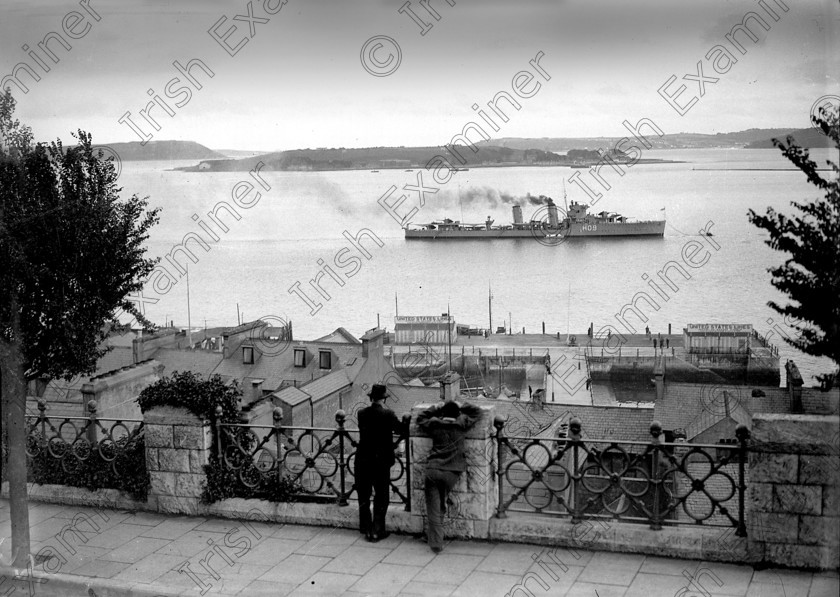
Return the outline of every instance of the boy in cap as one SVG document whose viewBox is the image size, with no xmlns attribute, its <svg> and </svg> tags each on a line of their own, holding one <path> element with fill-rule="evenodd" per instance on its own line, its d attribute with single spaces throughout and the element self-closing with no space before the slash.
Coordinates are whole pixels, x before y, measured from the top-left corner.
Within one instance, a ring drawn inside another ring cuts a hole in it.
<svg viewBox="0 0 840 597">
<path fill-rule="evenodd" d="M 430 408 L 419 414 L 417 418 L 417 424 L 432 437 L 433 446 L 427 460 L 425 487 L 425 493 L 428 523 L 428 541 L 431 548 L 436 554 L 442 551 L 444 539 L 443 518 L 448 494 L 457 484 L 461 474 L 467 469 L 464 451 L 464 441 L 467 432 L 481 416 L 481 411 L 477 406 L 467 403 L 460 405 L 453 400 Z"/>
<path fill-rule="evenodd" d="M 359 503 L 360 532 L 366 535 L 367 541 L 376 542 L 390 535 L 385 528 L 385 520 L 390 496 L 390 470 L 395 461 L 393 433 L 402 433 L 402 425 L 394 412 L 385 406 L 387 389 L 385 385 L 375 384 L 368 395 L 371 401 L 371 405 L 360 410 L 358 414 L 359 434 L 360 438 L 355 457 L 355 480 Z M 373 492 L 373 515 L 371 518 L 370 501 Z"/>
</svg>

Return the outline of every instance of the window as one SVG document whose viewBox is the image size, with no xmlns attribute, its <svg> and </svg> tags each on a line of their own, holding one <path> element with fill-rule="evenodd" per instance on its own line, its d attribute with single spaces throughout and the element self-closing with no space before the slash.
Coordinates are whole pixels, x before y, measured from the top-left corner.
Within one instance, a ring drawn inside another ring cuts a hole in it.
<svg viewBox="0 0 840 597">
<path fill-rule="evenodd" d="M 320 369 L 331 369 L 331 351 L 320 351 L 319 355 L 320 357 Z"/>
<path fill-rule="evenodd" d="M 721 445 L 731 446 L 731 449 L 725 449 L 721 448 L 715 449 L 716 454 L 715 455 L 718 461 L 726 459 L 733 463 L 737 463 L 740 462 L 740 446 L 738 440 L 734 438 L 726 438 L 724 439 L 720 439 L 717 443 Z"/>
<path fill-rule="evenodd" d="M 243 364 L 254 364 L 254 351 L 253 347 L 246 347 L 248 346 L 242 348 Z"/>
<path fill-rule="evenodd" d="M 306 367 L 306 353 L 304 349 L 294 349 L 294 367 Z"/>
</svg>

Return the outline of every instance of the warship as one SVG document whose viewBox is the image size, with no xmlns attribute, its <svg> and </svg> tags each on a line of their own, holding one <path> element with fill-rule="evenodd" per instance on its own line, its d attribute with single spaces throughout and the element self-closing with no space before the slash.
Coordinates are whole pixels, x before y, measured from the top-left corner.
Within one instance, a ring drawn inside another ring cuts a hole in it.
<svg viewBox="0 0 840 597">
<path fill-rule="evenodd" d="M 446 219 L 421 225 L 409 224 L 404 227 L 406 239 L 494 239 L 498 238 L 555 237 L 664 237 L 665 219 L 657 220 L 634 221 L 618 213 L 602 211 L 596 214 L 588 214 L 589 205 L 572 201 L 562 219 L 557 207 L 551 198 L 541 196 L 542 206 L 538 208 L 530 221 L 524 222 L 522 215 L 522 206 L 513 205 L 513 223 L 508 225 L 494 225 L 494 221 L 489 216 L 484 223 L 467 223 Z"/>
</svg>

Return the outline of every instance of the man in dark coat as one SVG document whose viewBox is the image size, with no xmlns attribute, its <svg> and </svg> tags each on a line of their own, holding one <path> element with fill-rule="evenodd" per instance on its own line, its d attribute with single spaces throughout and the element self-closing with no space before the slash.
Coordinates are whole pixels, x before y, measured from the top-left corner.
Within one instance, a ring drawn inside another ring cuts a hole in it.
<svg viewBox="0 0 840 597">
<path fill-rule="evenodd" d="M 464 453 L 464 441 L 466 433 L 480 417 L 481 413 L 479 407 L 466 403 L 460 405 L 454 401 L 448 401 L 441 405 L 435 406 L 419 414 L 417 418 L 417 425 L 431 436 L 433 444 L 431 451 L 427 459 L 425 489 L 426 504 L 428 523 L 428 541 L 431 548 L 436 554 L 442 551 L 444 538 L 443 519 L 448 494 L 457 484 L 461 474 L 466 470 L 466 461 Z"/>
<path fill-rule="evenodd" d="M 359 504 L 360 532 L 366 535 L 367 541 L 376 542 L 390 535 L 385 528 L 385 520 L 390 496 L 390 470 L 395 461 L 393 433 L 403 433 L 402 425 L 394 412 L 384 405 L 388 390 L 385 385 L 375 384 L 369 394 L 372 404 L 358 412 L 359 442 L 355 457 L 355 482 Z M 370 501 L 373 492 L 373 515 L 371 518 Z"/>
</svg>

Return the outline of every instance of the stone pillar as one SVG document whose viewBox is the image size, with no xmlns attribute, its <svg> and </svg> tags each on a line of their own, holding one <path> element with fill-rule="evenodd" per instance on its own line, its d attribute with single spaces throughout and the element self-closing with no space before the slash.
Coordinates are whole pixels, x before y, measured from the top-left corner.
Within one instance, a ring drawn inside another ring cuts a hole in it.
<svg viewBox="0 0 840 597">
<path fill-rule="evenodd" d="M 457 400 L 460 396 L 460 388 L 461 378 L 459 374 L 449 370 L 440 381 L 441 386 L 442 398 L 445 401 Z"/>
<path fill-rule="evenodd" d="M 193 514 L 197 513 L 203 483 L 206 477 L 203 466 L 207 464 L 212 444 L 212 427 L 209 421 L 202 421 L 183 407 L 153 407 L 144 414 L 146 461 L 151 480 L 150 497 L 155 496 L 159 512 Z"/>
<path fill-rule="evenodd" d="M 453 504 L 447 507 L 445 522 L 445 533 L 447 538 L 489 538 L 489 519 L 495 515 L 498 503 L 498 491 L 494 472 L 496 465 L 496 449 L 492 438 L 495 410 L 494 406 L 481 406 L 481 417 L 467 433 L 465 440 L 465 455 L 467 463 L 467 471 L 461 474 L 460 480 L 450 495 Z M 417 525 L 425 529 L 426 508 L 424 491 L 426 460 L 432 446 L 432 439 L 416 425 L 417 414 L 433 405 L 416 405 L 412 410 L 411 422 L 412 476 L 412 516 L 422 517 L 422 523 Z"/>
<path fill-rule="evenodd" d="M 753 416 L 752 447 L 750 452 L 747 487 L 747 523 L 748 545 L 755 558 L 771 564 L 809 568 L 836 569 L 840 563 L 840 460 L 832 443 L 840 428 L 840 416 L 757 414 Z"/>
</svg>

